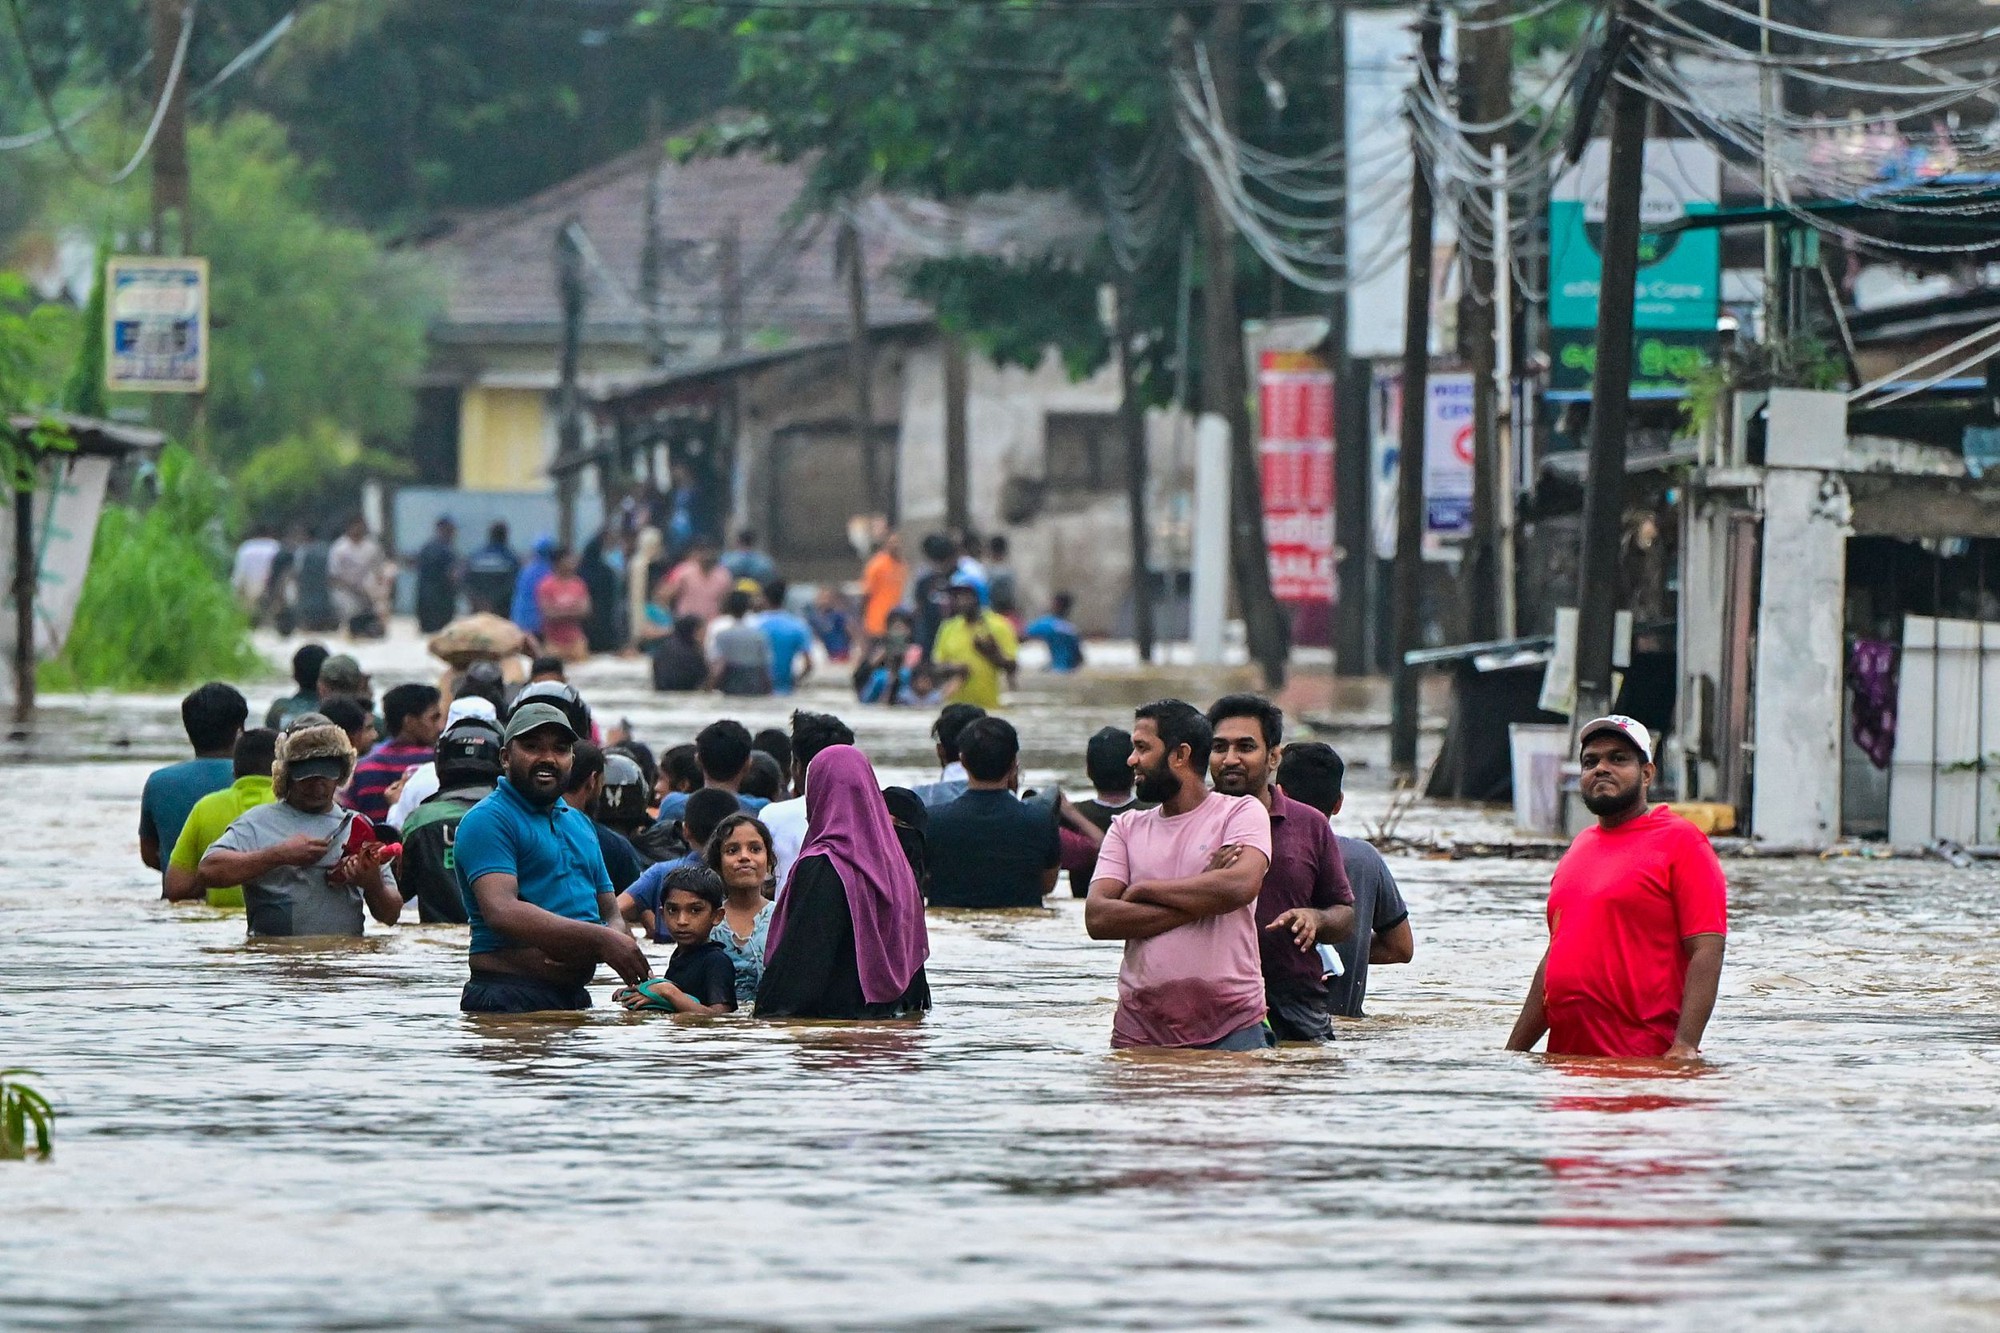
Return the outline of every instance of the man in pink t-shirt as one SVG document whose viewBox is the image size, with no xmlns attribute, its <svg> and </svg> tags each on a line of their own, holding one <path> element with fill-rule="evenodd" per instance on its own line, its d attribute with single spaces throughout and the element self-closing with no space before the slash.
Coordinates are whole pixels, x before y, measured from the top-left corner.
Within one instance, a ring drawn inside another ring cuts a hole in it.
<svg viewBox="0 0 2000 1333">
<path fill-rule="evenodd" d="M 654 594 L 654 601 L 668 609 L 677 618 L 693 618 L 706 623 L 716 618 L 735 582 L 734 576 L 720 563 L 718 548 L 713 538 L 701 537 L 696 539 L 687 557 L 674 567 Z"/>
<path fill-rule="evenodd" d="M 1085 927 L 1092 938 L 1126 940 L 1112 1045 L 1254 1050 L 1273 1044 L 1268 1026 L 1254 907 L 1270 860 L 1272 844 L 1269 812 L 1253 797 L 1231 797 L 1209 791 L 1204 783 L 1212 731 L 1203 713 L 1181 700 L 1162 700 L 1137 710 L 1130 759 L 1139 800 L 1158 802 L 1158 808 L 1117 815 L 1104 839 L 1085 907 Z"/>
</svg>

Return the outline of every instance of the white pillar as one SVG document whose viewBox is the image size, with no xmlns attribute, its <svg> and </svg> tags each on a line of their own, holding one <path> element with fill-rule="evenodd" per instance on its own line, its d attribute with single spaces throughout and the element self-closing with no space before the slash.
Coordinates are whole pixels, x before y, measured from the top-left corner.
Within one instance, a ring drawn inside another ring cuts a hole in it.
<svg viewBox="0 0 2000 1333">
<path fill-rule="evenodd" d="M 1218 414 L 1201 415 L 1195 430 L 1196 458 L 1192 544 L 1191 639 L 1197 664 L 1218 665 L 1224 661 L 1224 631 L 1229 580 L 1230 466 L 1231 439 L 1228 421 Z"/>
</svg>

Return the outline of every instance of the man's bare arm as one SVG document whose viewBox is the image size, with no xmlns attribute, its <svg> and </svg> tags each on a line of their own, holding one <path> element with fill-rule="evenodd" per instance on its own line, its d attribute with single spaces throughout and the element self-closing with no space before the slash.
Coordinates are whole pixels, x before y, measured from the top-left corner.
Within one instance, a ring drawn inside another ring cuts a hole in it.
<svg viewBox="0 0 2000 1333">
<path fill-rule="evenodd" d="M 1682 942 L 1687 964 L 1682 1005 L 1675 1041 L 1666 1054 L 1667 1059 L 1695 1060 L 1699 1058 L 1701 1041 L 1716 1001 L 1725 950 L 1725 938 L 1721 934 L 1705 933 L 1686 937 Z"/>
<path fill-rule="evenodd" d="M 1409 963 L 1414 957 L 1414 940 L 1407 918 L 1383 932 L 1372 935 L 1369 953 L 1370 964 L 1392 965 Z"/>
<path fill-rule="evenodd" d="M 1538 965 L 1522 1008 L 1506 1044 L 1506 1050 L 1523 1052 L 1530 1051 L 1547 1032 L 1547 1025 L 1544 996 L 1547 950 Z"/>
<path fill-rule="evenodd" d="M 158 838 L 142 834 L 140 838 L 140 851 L 142 862 L 147 868 L 157 871 L 162 869 L 161 847 Z"/>
<path fill-rule="evenodd" d="M 502 873 L 482 874 L 472 885 L 482 916 L 493 930 L 529 946 L 558 961 L 580 964 L 608 963 L 630 985 L 651 975 L 650 964 L 629 933 L 614 927 L 562 917 L 520 899 L 517 877 Z"/>
<path fill-rule="evenodd" d="M 1126 900 L 1178 909 L 1197 919 L 1221 915 L 1255 902 L 1269 864 L 1266 853 L 1246 847 L 1229 865 L 1175 880 L 1144 881 L 1130 886 L 1125 894 Z"/>
<path fill-rule="evenodd" d="M 1085 921 L 1087 934 L 1094 939 L 1144 939 L 1153 937 L 1195 920 L 1194 916 L 1174 908 L 1131 902 L 1125 896 L 1128 886 L 1115 879 L 1101 878 L 1092 882 L 1085 903 Z"/>
</svg>

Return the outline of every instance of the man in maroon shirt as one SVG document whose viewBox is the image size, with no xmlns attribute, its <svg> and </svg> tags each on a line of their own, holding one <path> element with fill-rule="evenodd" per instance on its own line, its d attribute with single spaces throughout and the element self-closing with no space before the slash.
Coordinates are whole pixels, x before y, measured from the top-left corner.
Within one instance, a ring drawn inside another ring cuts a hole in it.
<svg viewBox="0 0 2000 1333">
<path fill-rule="evenodd" d="M 1280 1041 L 1322 1042 L 1332 1037 L 1329 996 L 1317 945 L 1343 942 L 1355 928 L 1354 901 L 1330 822 L 1309 807 L 1288 798 L 1272 783 L 1279 763 L 1283 713 L 1267 700 L 1253 694 L 1235 694 L 1218 699 L 1207 712 L 1212 731 L 1210 774 L 1214 790 L 1228 796 L 1253 796 L 1270 811 L 1273 851 L 1255 909 L 1269 1023 Z"/>
</svg>

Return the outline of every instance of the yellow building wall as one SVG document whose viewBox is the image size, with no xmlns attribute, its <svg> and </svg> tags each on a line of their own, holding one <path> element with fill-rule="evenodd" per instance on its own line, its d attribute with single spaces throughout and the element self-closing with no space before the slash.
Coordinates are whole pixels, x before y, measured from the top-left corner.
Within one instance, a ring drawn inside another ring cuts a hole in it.
<svg viewBox="0 0 2000 1333">
<path fill-rule="evenodd" d="M 542 390 L 469 386 L 462 391 L 460 404 L 459 483 L 463 489 L 482 491 L 543 491 L 552 485 L 546 471 L 550 439 L 546 405 L 547 396 Z"/>
</svg>

